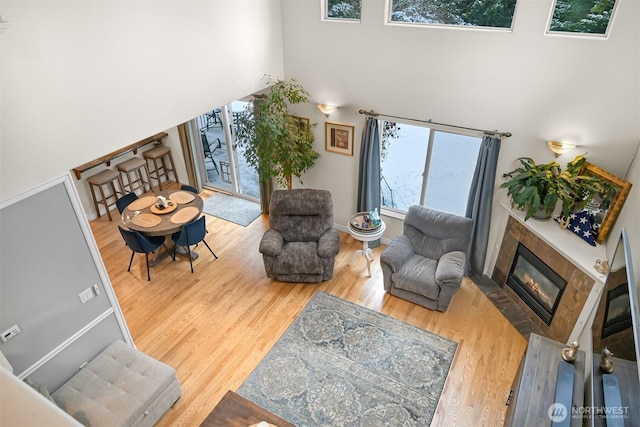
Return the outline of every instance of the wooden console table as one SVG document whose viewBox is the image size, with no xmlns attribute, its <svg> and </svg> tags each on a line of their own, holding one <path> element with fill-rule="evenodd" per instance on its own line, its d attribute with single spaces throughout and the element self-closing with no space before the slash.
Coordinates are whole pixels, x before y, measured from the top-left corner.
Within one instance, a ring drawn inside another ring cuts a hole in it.
<svg viewBox="0 0 640 427">
<path fill-rule="evenodd" d="M 239 395 L 232 391 L 228 391 L 222 399 L 202 423 L 200 427 L 247 427 L 263 421 L 278 427 L 295 427 L 294 425 Z"/>
<path fill-rule="evenodd" d="M 528 426 L 551 425 L 551 419 L 549 415 L 549 408 L 554 404 L 558 363 L 562 360 L 561 352 L 566 345 L 532 333 L 524 356 L 507 402 L 508 407 L 505 419 L 505 426 L 515 426 L 519 427 Z M 572 405 L 579 408 L 584 406 L 584 388 L 585 352 L 579 349 L 577 360 L 573 363 L 575 370 Z M 581 427 L 583 422 L 582 417 L 571 417 L 571 408 L 567 408 L 571 427 Z"/>
</svg>

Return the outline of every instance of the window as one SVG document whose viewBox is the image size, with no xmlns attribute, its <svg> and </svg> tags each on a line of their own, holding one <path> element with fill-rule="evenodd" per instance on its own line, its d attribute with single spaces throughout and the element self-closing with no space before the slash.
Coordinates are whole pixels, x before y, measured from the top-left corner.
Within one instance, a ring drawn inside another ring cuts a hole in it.
<svg viewBox="0 0 640 427">
<path fill-rule="evenodd" d="M 549 26 L 549 32 L 568 33 L 576 33 L 586 35 L 606 35 L 610 21 L 612 17 L 616 0 L 556 0 Z"/>
<path fill-rule="evenodd" d="M 361 0 L 324 0 L 324 19 L 337 20 L 359 21 L 361 13 Z"/>
<path fill-rule="evenodd" d="M 430 25 L 462 26 L 466 27 L 511 28 L 517 0 L 477 0 L 473 1 L 465 0 L 389 0 L 389 12 L 388 23 L 408 23 Z"/>
<path fill-rule="evenodd" d="M 464 216 L 468 195 L 476 164 L 482 138 L 479 134 L 473 136 L 447 132 L 426 127 L 402 123 L 382 122 L 383 133 L 381 151 L 381 207 L 389 214 L 406 212 L 411 205 L 418 204 L 431 208 Z"/>
</svg>

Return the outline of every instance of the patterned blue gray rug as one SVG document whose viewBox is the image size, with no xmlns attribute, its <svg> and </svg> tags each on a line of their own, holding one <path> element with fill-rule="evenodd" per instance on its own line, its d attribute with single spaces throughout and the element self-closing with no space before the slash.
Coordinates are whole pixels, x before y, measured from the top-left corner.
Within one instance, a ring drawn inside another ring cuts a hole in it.
<svg viewBox="0 0 640 427">
<path fill-rule="evenodd" d="M 323 292 L 318 292 L 238 390 L 239 394 L 300 427 L 337 426 L 428 426 L 431 422 L 457 347 L 458 343 Z"/>
</svg>

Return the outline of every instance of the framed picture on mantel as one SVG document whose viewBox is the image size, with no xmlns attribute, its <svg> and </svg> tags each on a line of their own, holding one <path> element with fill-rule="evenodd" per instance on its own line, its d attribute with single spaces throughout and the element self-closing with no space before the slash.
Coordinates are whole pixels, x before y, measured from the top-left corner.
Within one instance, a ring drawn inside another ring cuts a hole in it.
<svg viewBox="0 0 640 427">
<path fill-rule="evenodd" d="M 596 242 L 602 244 L 610 231 L 630 191 L 632 184 L 623 180 L 599 167 L 587 162 L 584 166 L 583 175 L 599 177 L 605 184 L 605 189 L 603 193 L 595 195 L 584 209 L 589 212 L 592 224 L 592 228 Z"/>
</svg>

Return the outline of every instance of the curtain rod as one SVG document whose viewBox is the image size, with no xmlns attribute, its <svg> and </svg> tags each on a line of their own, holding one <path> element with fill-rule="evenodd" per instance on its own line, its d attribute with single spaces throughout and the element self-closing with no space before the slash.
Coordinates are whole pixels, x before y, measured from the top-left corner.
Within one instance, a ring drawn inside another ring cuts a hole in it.
<svg viewBox="0 0 640 427">
<path fill-rule="evenodd" d="M 478 131 L 482 132 L 489 135 L 496 135 L 507 138 L 512 136 L 512 132 L 506 132 L 492 131 L 480 129 L 465 127 L 434 122 L 430 119 L 425 121 L 426 120 L 421 120 L 403 117 L 377 113 L 372 110 L 371 111 L 367 111 L 360 109 L 359 113 L 367 116 L 374 117 L 382 116 L 391 118 L 407 120 L 424 123 L 444 126 L 467 130 Z"/>
</svg>

